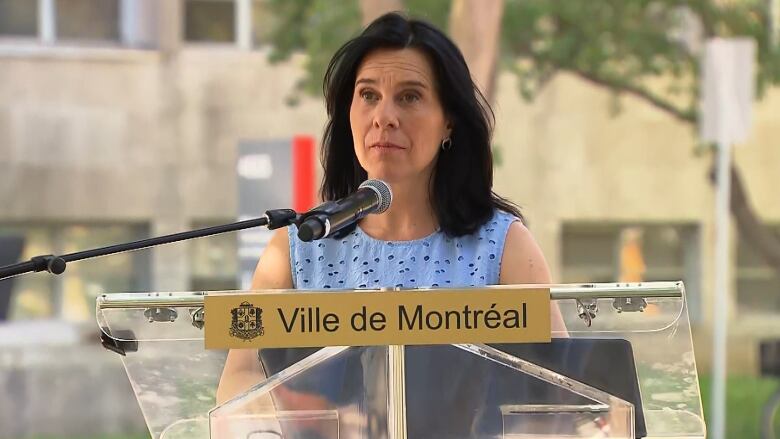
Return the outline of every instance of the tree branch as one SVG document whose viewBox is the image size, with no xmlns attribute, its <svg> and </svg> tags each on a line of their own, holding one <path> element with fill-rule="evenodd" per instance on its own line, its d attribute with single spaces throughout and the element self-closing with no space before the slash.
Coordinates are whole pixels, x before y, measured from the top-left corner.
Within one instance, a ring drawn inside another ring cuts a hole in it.
<svg viewBox="0 0 780 439">
<path fill-rule="evenodd" d="M 695 125 L 698 120 L 696 112 L 692 110 L 683 110 L 677 107 L 639 86 L 616 79 L 609 79 L 569 66 L 564 66 L 552 59 L 550 59 L 533 52 L 530 48 L 518 51 L 523 55 L 529 57 L 536 65 L 541 66 L 547 65 L 552 67 L 547 74 L 551 76 L 558 70 L 567 71 L 595 85 L 612 90 L 620 94 L 625 93 L 634 96 L 660 110 L 683 122 L 690 123 Z"/>
<path fill-rule="evenodd" d="M 647 90 L 641 87 L 623 82 L 617 81 L 611 81 L 583 71 L 570 68 L 563 69 L 573 73 L 591 83 L 614 90 L 618 93 L 625 93 L 638 98 L 663 111 L 681 121 L 693 124 L 697 124 L 697 115 L 692 111 L 688 111 L 682 110 L 653 94 Z"/>
</svg>

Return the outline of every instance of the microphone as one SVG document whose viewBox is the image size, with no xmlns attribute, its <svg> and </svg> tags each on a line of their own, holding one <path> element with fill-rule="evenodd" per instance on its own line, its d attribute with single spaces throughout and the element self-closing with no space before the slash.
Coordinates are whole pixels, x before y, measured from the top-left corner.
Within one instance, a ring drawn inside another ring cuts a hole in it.
<svg viewBox="0 0 780 439">
<path fill-rule="evenodd" d="M 385 212 L 390 206 L 392 199 L 392 191 L 386 183 L 380 180 L 371 179 L 363 182 L 356 192 L 340 200 L 326 202 L 303 215 L 303 220 L 298 227 L 298 238 L 305 242 L 326 238 L 334 234 L 340 230 L 353 224 L 369 214 L 377 214 Z"/>
</svg>

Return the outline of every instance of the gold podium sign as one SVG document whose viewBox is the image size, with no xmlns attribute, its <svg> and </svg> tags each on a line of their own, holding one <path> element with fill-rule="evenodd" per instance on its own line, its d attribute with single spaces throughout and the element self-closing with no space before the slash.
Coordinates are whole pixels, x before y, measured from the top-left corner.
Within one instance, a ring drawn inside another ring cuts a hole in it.
<svg viewBox="0 0 780 439">
<path fill-rule="evenodd" d="M 403 345 L 468 343 L 550 342 L 550 289 L 507 287 L 492 287 L 483 289 L 437 290 L 309 292 L 296 291 L 238 294 L 225 293 L 211 294 L 205 297 L 205 344 L 207 349 L 342 346 Z"/>
</svg>

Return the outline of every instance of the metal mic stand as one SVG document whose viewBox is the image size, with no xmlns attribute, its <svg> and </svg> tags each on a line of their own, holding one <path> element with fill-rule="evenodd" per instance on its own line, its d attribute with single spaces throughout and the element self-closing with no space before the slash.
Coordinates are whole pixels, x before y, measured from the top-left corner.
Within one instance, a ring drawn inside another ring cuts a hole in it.
<svg viewBox="0 0 780 439">
<path fill-rule="evenodd" d="M 238 222 L 167 235 L 68 254 L 60 256 L 50 255 L 35 256 L 28 261 L 0 267 L 0 281 L 8 278 L 27 273 L 45 271 L 57 275 L 63 273 L 66 268 L 66 263 L 86 259 L 118 253 L 146 248 L 179 241 L 261 226 L 266 226 L 271 230 L 298 223 L 300 217 L 293 209 L 278 209 L 266 211 L 263 217 Z"/>
</svg>

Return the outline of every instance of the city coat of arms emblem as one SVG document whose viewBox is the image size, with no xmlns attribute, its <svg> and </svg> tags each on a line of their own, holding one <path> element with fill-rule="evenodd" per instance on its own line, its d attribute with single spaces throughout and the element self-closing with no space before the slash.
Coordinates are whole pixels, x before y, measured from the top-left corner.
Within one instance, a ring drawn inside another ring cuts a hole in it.
<svg viewBox="0 0 780 439">
<path fill-rule="evenodd" d="M 229 335 L 248 341 L 260 336 L 264 335 L 264 329 L 262 319 L 263 310 L 247 302 L 242 302 L 240 306 L 231 310 L 232 318 L 232 322 Z"/>
</svg>

